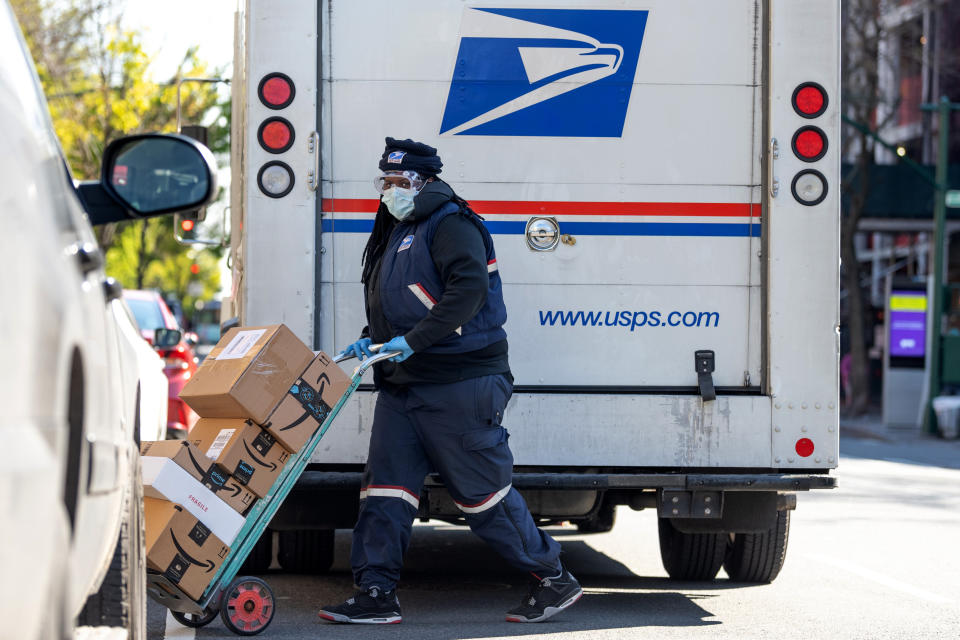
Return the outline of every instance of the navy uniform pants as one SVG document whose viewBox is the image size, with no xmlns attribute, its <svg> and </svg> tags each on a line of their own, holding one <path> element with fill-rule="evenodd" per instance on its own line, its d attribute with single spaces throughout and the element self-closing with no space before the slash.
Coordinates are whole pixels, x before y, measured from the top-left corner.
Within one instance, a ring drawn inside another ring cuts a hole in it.
<svg viewBox="0 0 960 640">
<path fill-rule="evenodd" d="M 559 544 L 536 526 L 522 496 L 511 486 L 513 458 L 507 442 L 509 435 L 500 422 L 513 388 L 504 375 L 492 375 L 446 384 L 426 384 L 411 386 L 400 392 L 381 390 L 377 401 L 367 463 L 362 485 L 359 518 L 354 530 L 351 558 L 356 585 L 364 589 L 375 585 L 391 591 L 399 580 L 403 556 L 408 545 L 425 475 L 437 471 L 472 530 L 517 568 L 538 575 L 555 575 L 560 571 Z"/>
</svg>

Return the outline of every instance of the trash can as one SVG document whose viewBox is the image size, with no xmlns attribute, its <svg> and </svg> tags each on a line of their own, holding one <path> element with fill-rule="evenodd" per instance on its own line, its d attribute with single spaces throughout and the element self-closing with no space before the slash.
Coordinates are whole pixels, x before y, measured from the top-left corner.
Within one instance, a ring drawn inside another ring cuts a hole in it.
<svg viewBox="0 0 960 640">
<path fill-rule="evenodd" d="M 957 438 L 960 433 L 960 396 L 940 396 L 933 399 L 933 407 L 936 415 L 938 428 L 942 437 L 947 438 Z"/>
</svg>

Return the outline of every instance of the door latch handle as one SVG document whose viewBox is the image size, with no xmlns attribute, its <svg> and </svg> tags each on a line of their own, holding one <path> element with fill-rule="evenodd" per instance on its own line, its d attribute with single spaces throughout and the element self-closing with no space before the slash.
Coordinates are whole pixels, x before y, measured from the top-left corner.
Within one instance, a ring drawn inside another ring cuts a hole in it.
<svg viewBox="0 0 960 640">
<path fill-rule="evenodd" d="M 697 350 L 695 353 L 695 367 L 698 377 L 698 383 L 700 394 L 705 402 L 715 400 L 716 396 L 712 375 L 715 369 L 715 355 L 713 350 Z"/>
</svg>

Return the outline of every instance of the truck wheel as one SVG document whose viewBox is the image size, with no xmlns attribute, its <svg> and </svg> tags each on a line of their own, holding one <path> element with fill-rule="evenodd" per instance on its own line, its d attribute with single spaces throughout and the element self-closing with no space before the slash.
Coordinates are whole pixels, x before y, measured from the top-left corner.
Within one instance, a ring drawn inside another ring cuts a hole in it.
<svg viewBox="0 0 960 640">
<path fill-rule="evenodd" d="M 302 530 L 280 531 L 279 536 L 278 561 L 282 568 L 289 573 L 308 574 L 322 574 L 328 572 L 334 560 L 334 537 L 335 531 L 331 529 L 323 530 Z"/>
<path fill-rule="evenodd" d="M 611 531 L 615 523 L 615 504 L 604 502 L 596 514 L 590 518 L 577 523 L 578 530 L 583 533 L 605 533 Z"/>
<path fill-rule="evenodd" d="M 727 557 L 723 565 L 731 580 L 740 582 L 769 583 L 776 578 L 784 564 L 788 540 L 790 511 L 778 511 L 776 525 L 766 532 L 750 534 L 730 534 L 731 543 Z"/>
<path fill-rule="evenodd" d="M 670 520 L 662 518 L 658 520 L 660 550 L 663 565 L 670 577 L 676 580 L 709 581 L 714 579 L 722 566 L 728 545 L 728 533 L 684 533 L 675 528 Z"/>
<path fill-rule="evenodd" d="M 126 514 L 122 523 L 110 567 L 98 591 L 89 596 L 78 617 L 78 626 L 101 626 L 122 627 L 127 629 L 130 640 L 141 640 L 146 637 L 146 575 L 144 538 L 143 495 L 139 456 L 135 455 L 131 468 L 132 479 L 124 502 Z"/>
<path fill-rule="evenodd" d="M 267 571 L 272 563 L 273 557 L 273 531 L 266 528 L 242 565 L 241 570 L 245 573 L 262 573 Z"/>
</svg>

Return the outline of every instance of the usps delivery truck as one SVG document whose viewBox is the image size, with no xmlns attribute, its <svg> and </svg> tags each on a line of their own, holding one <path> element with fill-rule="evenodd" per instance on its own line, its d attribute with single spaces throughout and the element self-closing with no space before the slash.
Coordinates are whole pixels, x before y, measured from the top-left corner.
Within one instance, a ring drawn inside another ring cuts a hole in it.
<svg viewBox="0 0 960 640">
<path fill-rule="evenodd" d="M 232 312 L 244 326 L 284 322 L 314 348 L 333 353 L 356 340 L 365 324 L 360 260 L 379 202 L 373 183 L 386 135 L 435 145 L 444 163 L 442 176 L 482 217 L 493 235 L 508 313 L 507 330 L 515 389 L 504 418 L 515 457 L 515 483 L 540 523 L 569 521 L 590 532 L 610 530 L 617 505 L 657 510 L 663 565 L 674 579 L 713 579 L 722 567 L 735 580 L 769 582 L 783 565 L 795 492 L 834 487 L 838 457 L 839 79 L 839 3 L 834 0 L 624 0 L 596 3 L 581 0 L 467 1 L 457 0 L 247 0 L 238 15 L 233 93 Z M 332 528 L 354 526 L 376 394 L 371 384 L 361 388 L 324 438 L 307 472 L 272 525 L 280 534 L 279 559 L 287 570 L 324 571 L 332 560 Z M 456 522 L 461 514 L 437 477 L 429 477 L 419 503 L 420 516 Z"/>
</svg>

